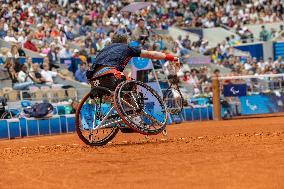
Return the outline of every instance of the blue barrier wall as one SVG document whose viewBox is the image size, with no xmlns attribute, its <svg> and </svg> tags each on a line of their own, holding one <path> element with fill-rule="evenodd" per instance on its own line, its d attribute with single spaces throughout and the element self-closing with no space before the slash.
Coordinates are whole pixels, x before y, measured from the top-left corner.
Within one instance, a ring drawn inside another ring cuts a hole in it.
<svg viewBox="0 0 284 189">
<path fill-rule="evenodd" d="M 278 56 L 282 56 L 283 59 L 284 57 L 284 42 L 278 42 L 273 44 L 274 52 L 274 59 L 277 59 Z"/>
<path fill-rule="evenodd" d="M 57 134 L 74 132 L 75 130 L 75 115 L 64 115 L 60 116 L 55 116 L 51 118 L 47 119 L 22 118 L 18 119 L 0 120 L 0 139 L 10 139 L 24 137 L 35 136 L 50 135 Z"/>
<path fill-rule="evenodd" d="M 235 46 L 233 47 L 242 51 L 248 52 L 250 53 L 252 57 L 256 57 L 258 61 L 259 59 L 264 57 L 263 49 L 263 45 L 260 43 L 256 44 L 252 44 L 237 46 Z"/>
<path fill-rule="evenodd" d="M 185 107 L 180 115 L 169 115 L 169 119 L 168 123 L 177 123 L 185 121 L 199 121 L 212 120 L 213 118 L 213 109 L 211 105 L 209 106 L 203 106 L 191 108 L 189 107 Z"/>
<path fill-rule="evenodd" d="M 284 93 L 281 93 L 277 95 L 272 93 L 273 94 L 260 94 L 245 96 L 237 97 L 236 100 L 239 104 L 240 105 L 231 105 L 230 109 L 232 110 L 239 106 L 240 114 L 243 115 L 248 115 L 267 114 L 283 112 L 284 112 Z M 222 107 L 222 116 L 224 116 L 224 113 L 225 109 L 226 108 Z"/>
<path fill-rule="evenodd" d="M 75 132 L 75 115 L 71 114 L 67 115 L 54 116 L 48 119 L 43 119 L 25 118 L 5 120 L 0 120 L 0 139 L 11 139 L 25 137 L 38 136 L 51 135 L 65 133 L 70 133 Z M 177 123 L 185 121 L 193 121 L 212 120 L 212 106 L 200 106 L 202 107 L 191 108 L 185 107 L 183 111 L 180 115 L 169 115 L 168 123 Z"/>
</svg>

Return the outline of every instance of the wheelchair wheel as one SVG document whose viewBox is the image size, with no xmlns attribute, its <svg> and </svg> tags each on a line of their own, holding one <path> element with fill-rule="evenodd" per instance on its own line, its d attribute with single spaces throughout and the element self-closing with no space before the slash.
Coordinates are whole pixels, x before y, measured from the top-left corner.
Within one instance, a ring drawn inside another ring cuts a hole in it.
<svg viewBox="0 0 284 189">
<path fill-rule="evenodd" d="M 116 125 L 120 123 L 114 122 L 119 118 L 118 114 L 117 116 L 108 114 L 111 107 L 113 107 L 112 94 L 107 89 L 100 87 L 96 87 L 98 88 L 93 88 L 91 92 L 84 96 L 80 102 L 76 111 L 76 130 L 79 137 L 85 144 L 92 146 L 101 146 L 106 144 L 113 139 L 120 129 Z M 104 118 L 107 114 L 111 116 L 108 117 L 108 118 L 104 123 L 105 126 L 102 128 L 98 128 L 99 124 Z"/>
<path fill-rule="evenodd" d="M 167 121 L 167 116 L 166 109 L 162 100 L 158 94 L 152 88 L 145 84 L 141 82 L 137 81 L 126 81 L 117 86 L 114 96 L 114 103 L 117 113 L 127 126 L 131 128 L 137 132 L 146 135 L 153 135 L 161 133 L 165 128 Z"/>
<path fill-rule="evenodd" d="M 164 102 L 168 113 L 173 114 L 180 114 L 182 112 L 184 104 L 184 100 L 182 95 L 178 87 L 169 87 L 165 92 L 163 96 L 163 100 Z"/>
</svg>

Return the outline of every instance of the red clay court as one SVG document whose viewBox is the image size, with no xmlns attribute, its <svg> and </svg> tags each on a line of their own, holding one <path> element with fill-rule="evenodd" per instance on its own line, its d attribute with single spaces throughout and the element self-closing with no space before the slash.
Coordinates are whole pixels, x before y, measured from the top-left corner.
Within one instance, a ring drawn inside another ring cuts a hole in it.
<svg viewBox="0 0 284 189">
<path fill-rule="evenodd" d="M 284 184 L 284 117 L 263 118 L 222 121 L 195 122 L 168 126 L 168 137 L 160 135 L 146 139 L 143 135 L 135 134 L 120 134 L 109 144 L 103 147 L 93 148 L 83 145 L 76 134 L 61 135 L 53 136 L 0 141 L 0 188 L 27 188 L 31 189 L 35 188 L 48 189 L 53 188 L 70 189 L 75 188 L 179 188 L 266 188 L 283 188 Z"/>
</svg>

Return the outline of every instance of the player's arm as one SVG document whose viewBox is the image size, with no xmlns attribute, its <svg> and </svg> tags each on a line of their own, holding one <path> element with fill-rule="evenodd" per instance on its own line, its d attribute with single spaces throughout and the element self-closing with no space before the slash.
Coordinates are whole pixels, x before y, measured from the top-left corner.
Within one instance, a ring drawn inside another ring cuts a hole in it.
<svg viewBox="0 0 284 189">
<path fill-rule="evenodd" d="M 171 54 L 167 54 L 155 51 L 153 51 L 141 50 L 141 52 L 140 57 L 143 58 L 155 59 L 160 60 L 176 61 L 178 61 L 178 58 Z"/>
<path fill-rule="evenodd" d="M 167 54 L 155 51 L 153 51 L 141 50 L 140 58 L 141 56 L 141 58 L 145 58 L 161 60 L 165 60 L 170 61 L 171 66 L 175 66 L 176 68 L 180 69 L 180 65 L 178 59 L 178 58 L 171 54 Z"/>
</svg>

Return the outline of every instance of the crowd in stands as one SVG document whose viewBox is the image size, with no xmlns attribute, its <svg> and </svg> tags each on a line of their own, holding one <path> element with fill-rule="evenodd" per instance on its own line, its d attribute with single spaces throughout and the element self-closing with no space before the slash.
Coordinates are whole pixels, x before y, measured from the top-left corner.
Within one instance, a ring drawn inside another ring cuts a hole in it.
<svg viewBox="0 0 284 189">
<path fill-rule="evenodd" d="M 207 27 L 207 28 L 219 26 L 226 26 L 231 28 L 245 25 L 246 24 L 259 24 L 275 22 L 283 21 L 283 2 L 280 0 L 236 0 L 232 1 L 228 0 L 205 0 L 201 1 L 183 1 L 175 2 L 174 4 L 177 8 L 177 10 L 173 9 L 175 13 L 179 11 L 181 18 L 184 13 L 184 18 L 180 24 L 183 25 L 193 27 Z"/>
<path fill-rule="evenodd" d="M 261 27 L 261 31 L 260 31 L 258 36 L 254 36 L 251 30 L 246 27 L 238 27 L 236 28 L 236 32 L 240 37 L 240 42 L 245 43 L 257 41 L 257 40 L 262 41 L 268 41 L 273 39 L 277 37 L 282 37 L 283 39 L 284 33 L 284 29 L 283 25 L 280 25 L 279 29 L 275 28 L 271 28 L 269 31 L 263 24 Z"/>
<path fill-rule="evenodd" d="M 284 73 L 284 62 L 281 56 L 279 56 L 274 62 L 272 58 L 270 58 L 266 61 L 265 62 L 262 58 L 258 61 L 255 57 L 251 58 L 247 57 L 244 61 L 244 63 L 235 57 L 232 57 L 228 59 L 224 62 L 224 65 L 232 69 L 235 74 L 242 75 L 254 75 L 271 74 L 275 74 Z"/>
<path fill-rule="evenodd" d="M 45 57 L 42 65 L 36 63 L 32 63 L 32 58 L 27 56 L 25 64 L 21 64 L 17 61 L 15 61 L 15 58 L 6 58 L 6 60 L 3 66 L 7 71 L 11 80 L 12 80 L 12 88 L 15 90 L 27 90 L 32 86 L 36 87 L 49 86 L 51 87 L 55 85 L 53 78 L 57 76 L 61 77 L 62 79 L 66 79 L 66 77 L 60 73 L 55 69 L 51 69 L 50 64 L 48 57 Z"/>
<path fill-rule="evenodd" d="M 109 44 L 115 31 L 120 30 L 127 31 L 133 40 L 139 41 L 143 48 L 173 53 L 186 59 L 192 51 L 211 56 L 213 62 L 231 68 L 240 74 L 251 73 L 256 74 L 272 72 L 282 73 L 283 68 L 277 64 L 256 62 L 249 58 L 245 64 L 241 64 L 239 59 L 232 55 L 232 46 L 245 42 L 252 42 L 255 37 L 250 30 L 243 25 L 248 24 L 260 24 L 283 21 L 283 6 L 280 0 L 233 0 L 203 0 L 199 1 L 185 0 L 154 1 L 149 9 L 142 10 L 138 15 L 118 11 L 131 1 L 125 0 L 121 1 L 67 0 L 53 0 L 49 1 L 33 0 L 26 0 L 12 1 L 0 0 L 0 38 L 12 44 L 11 49 L 2 49 L 0 53 L 2 57 L 7 57 L 4 65 L 7 70 L 12 81 L 14 89 L 26 89 L 31 86 L 54 85 L 53 78 L 57 76 L 67 78 L 58 72 L 60 58 L 80 58 L 81 64 L 78 69 L 73 70 L 73 78 L 82 83 L 87 83 L 85 73 L 90 63 L 88 56 L 94 56 L 103 48 Z M 184 38 L 180 37 L 175 41 L 168 37 L 155 33 L 152 29 L 166 29 L 173 24 L 179 27 L 195 27 L 208 28 L 220 26 L 235 29 L 238 35 L 232 35 L 214 48 L 209 48 L 209 42 L 205 40 L 191 41 L 188 35 Z M 184 83 L 192 84 L 196 93 L 200 91 L 209 91 L 210 75 L 207 67 L 195 69 L 183 69 L 180 80 Z M 25 55 L 24 48 L 44 56 L 44 62 L 41 66 L 31 63 L 31 58 Z M 267 41 L 283 31 L 283 25 L 277 31 L 268 31 L 264 26 L 258 37 L 262 41 Z M 26 63 L 22 65 L 16 60 L 20 57 L 26 57 Z"/>
</svg>

